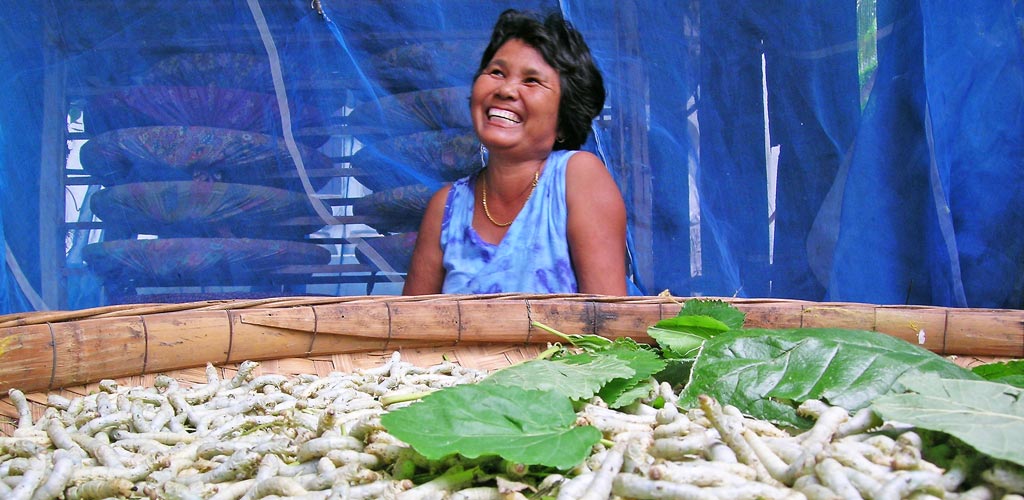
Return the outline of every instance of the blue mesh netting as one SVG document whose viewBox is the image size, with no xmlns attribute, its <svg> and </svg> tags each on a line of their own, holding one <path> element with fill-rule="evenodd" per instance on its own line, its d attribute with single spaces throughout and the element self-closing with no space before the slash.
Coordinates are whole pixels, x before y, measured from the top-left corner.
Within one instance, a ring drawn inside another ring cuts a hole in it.
<svg viewBox="0 0 1024 500">
<path fill-rule="evenodd" d="M 541 0 L 511 3 L 470 0 L 369 0 L 73 2 L 12 2 L 0 22 L 0 244 L 5 264 L 0 277 L 0 313 L 121 303 L 300 294 L 304 295 L 399 294 L 423 206 L 436 187 L 479 168 L 481 159 L 468 116 L 469 84 L 495 18 L 506 8 L 560 11 L 585 35 L 605 77 L 609 97 L 586 148 L 602 156 L 621 188 L 629 214 L 630 269 L 645 293 L 785 298 L 972 307 L 1023 307 L 1024 294 L 1024 3 L 1007 0 L 963 3 L 861 0 L 857 3 Z"/>
</svg>

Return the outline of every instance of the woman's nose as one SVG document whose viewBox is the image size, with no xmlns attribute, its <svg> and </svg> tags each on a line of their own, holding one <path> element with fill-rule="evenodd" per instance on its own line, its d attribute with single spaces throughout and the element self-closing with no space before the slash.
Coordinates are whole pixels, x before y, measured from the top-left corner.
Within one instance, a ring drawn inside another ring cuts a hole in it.
<svg viewBox="0 0 1024 500">
<path fill-rule="evenodd" d="M 502 83 L 497 90 L 497 96 L 505 98 L 515 98 L 517 92 L 517 88 L 511 80 L 506 79 Z"/>
</svg>

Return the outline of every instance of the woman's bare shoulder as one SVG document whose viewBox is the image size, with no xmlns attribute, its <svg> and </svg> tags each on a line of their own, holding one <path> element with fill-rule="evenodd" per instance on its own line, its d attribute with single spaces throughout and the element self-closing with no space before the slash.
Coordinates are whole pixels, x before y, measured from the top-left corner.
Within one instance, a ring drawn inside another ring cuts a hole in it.
<svg viewBox="0 0 1024 500">
<path fill-rule="evenodd" d="M 442 223 L 448 194 L 451 188 L 451 184 L 445 184 L 432 195 L 421 222 L 403 291 L 403 295 L 414 295 L 440 293 L 444 277 L 444 271 L 442 263 L 443 256 L 440 244 Z"/>
<path fill-rule="evenodd" d="M 445 183 L 439 188 L 434 193 L 431 197 L 430 203 L 436 200 L 440 200 L 442 203 L 446 201 L 448 194 L 452 188 L 452 183 Z"/>
<path fill-rule="evenodd" d="M 568 168 L 575 170 L 587 170 L 597 168 L 604 170 L 606 170 L 604 162 L 596 155 L 588 151 L 578 151 L 570 157 L 568 163 Z"/>
<path fill-rule="evenodd" d="M 571 192 L 577 188 L 593 189 L 618 192 L 618 188 L 607 167 L 599 157 L 592 153 L 585 151 L 579 151 L 570 158 L 567 165 L 566 176 L 567 187 Z"/>
</svg>

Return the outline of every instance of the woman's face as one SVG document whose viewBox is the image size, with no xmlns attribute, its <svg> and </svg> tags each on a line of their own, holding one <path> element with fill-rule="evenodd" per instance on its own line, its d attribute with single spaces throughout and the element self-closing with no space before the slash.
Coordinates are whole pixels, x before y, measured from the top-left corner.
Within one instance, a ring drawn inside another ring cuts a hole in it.
<svg viewBox="0 0 1024 500">
<path fill-rule="evenodd" d="M 471 111 L 475 130 L 482 144 L 492 151 L 507 150 L 520 151 L 546 157 L 552 149 L 557 136 L 558 114 L 561 92 L 558 72 L 548 64 L 537 50 L 518 39 L 511 39 L 499 48 L 490 62 L 472 84 Z"/>
</svg>

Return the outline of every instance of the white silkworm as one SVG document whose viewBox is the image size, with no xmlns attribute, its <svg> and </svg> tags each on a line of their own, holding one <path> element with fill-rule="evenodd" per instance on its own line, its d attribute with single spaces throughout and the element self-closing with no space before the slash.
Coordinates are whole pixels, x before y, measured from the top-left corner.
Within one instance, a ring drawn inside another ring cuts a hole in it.
<svg viewBox="0 0 1024 500">
<path fill-rule="evenodd" d="M 354 450 L 336 450 L 329 450 L 324 456 L 329 459 L 334 463 L 339 466 L 347 464 L 355 464 L 368 469 L 379 469 L 383 464 L 376 455 Z"/>
<path fill-rule="evenodd" d="M 787 463 L 791 463 L 797 460 L 805 451 L 797 440 L 792 437 L 785 438 L 763 437 L 759 436 L 762 442 L 777 456 Z"/>
<path fill-rule="evenodd" d="M 678 419 L 684 416 L 679 411 L 678 407 L 674 404 L 666 404 L 655 413 L 655 420 L 658 425 L 662 426 L 673 423 Z"/>
<path fill-rule="evenodd" d="M 851 482 L 844 471 L 844 467 L 837 461 L 831 458 L 826 458 L 815 466 L 816 473 L 822 484 L 838 494 L 843 500 L 862 500 L 863 498 Z"/>
<path fill-rule="evenodd" d="M 251 499 L 260 499 L 269 496 L 288 497 L 304 495 L 310 493 L 293 479 L 286 477 L 275 476 L 261 480 L 257 480 L 251 490 L 242 498 L 246 500 Z"/>
<path fill-rule="evenodd" d="M 711 439 L 706 450 L 704 452 L 704 456 L 707 460 L 719 463 L 740 463 L 735 453 L 728 445 L 717 439 Z"/>
<path fill-rule="evenodd" d="M 96 399 L 97 411 L 100 416 L 107 416 L 115 413 L 119 411 L 115 398 L 111 398 L 110 393 L 104 392 L 100 392 L 96 394 Z"/>
<path fill-rule="evenodd" d="M 861 446 L 853 446 L 859 443 L 852 443 L 845 441 L 838 441 L 832 447 L 830 454 L 833 458 L 845 466 L 854 469 L 871 477 L 876 478 L 884 477 L 891 472 L 891 467 L 880 465 L 867 459 Z M 868 447 L 870 450 L 875 448 Z"/>
<path fill-rule="evenodd" d="M 316 473 L 305 474 L 296 476 L 296 481 L 308 490 L 321 490 L 328 489 L 337 484 L 342 483 L 354 485 L 361 484 L 369 484 L 387 481 L 387 476 L 379 472 L 366 469 L 356 464 L 350 464 L 340 467 L 334 467 L 333 462 L 326 458 L 323 460 L 335 468 L 328 470 L 322 470 L 318 467 Z"/>
<path fill-rule="evenodd" d="M 799 477 L 793 484 L 793 488 L 805 495 L 808 500 L 842 500 L 842 498 L 835 492 L 821 484 L 815 475 L 811 474 Z"/>
<path fill-rule="evenodd" d="M 994 485 L 1010 493 L 1017 494 L 1024 494 L 1024 469 L 1008 462 L 998 461 L 990 468 L 982 472 L 982 478 L 988 481 Z"/>
<path fill-rule="evenodd" d="M 587 472 L 578 475 L 562 483 L 559 488 L 558 495 L 556 500 L 577 500 L 586 493 L 596 474 L 595 472 Z"/>
<path fill-rule="evenodd" d="M 843 470 L 849 480 L 850 484 L 855 487 L 862 497 L 867 498 L 876 498 L 883 485 L 871 476 L 860 471 L 849 467 L 844 467 Z"/>
<path fill-rule="evenodd" d="M 197 435 L 181 432 L 168 432 L 164 431 L 156 432 L 133 432 L 125 430 L 116 430 L 111 433 L 114 438 L 119 440 L 132 439 L 140 439 L 149 440 L 161 444 L 171 446 L 180 443 L 190 443 L 197 439 Z"/>
<path fill-rule="evenodd" d="M 59 410 L 67 410 L 71 405 L 71 400 L 57 394 L 48 394 L 47 397 L 47 405 L 51 408 L 55 408 Z"/>
<path fill-rule="evenodd" d="M 648 477 L 655 480 L 661 480 L 703 487 L 710 486 L 722 486 L 742 484 L 756 480 L 756 472 L 748 466 L 741 464 L 725 464 L 703 461 L 695 462 L 662 462 L 651 467 Z"/>
<path fill-rule="evenodd" d="M 694 456 L 703 455 L 711 444 L 712 440 L 705 432 L 701 434 L 690 434 L 680 438 L 665 438 L 655 439 L 650 452 L 654 457 L 669 460 L 681 461 Z"/>
<path fill-rule="evenodd" d="M 624 460 L 624 453 L 625 443 L 618 443 L 610 449 L 587 487 L 587 491 L 584 495 L 580 497 L 580 500 L 602 500 L 607 498 L 611 494 L 612 484 L 616 475 L 621 471 Z"/>
<path fill-rule="evenodd" d="M 37 489 L 42 483 L 49 471 L 46 461 L 42 458 L 34 457 L 29 460 L 27 469 L 22 476 L 20 481 L 12 490 L 10 494 L 7 498 L 10 500 L 30 500 Z"/>
<path fill-rule="evenodd" d="M 89 481 L 79 485 L 70 487 L 67 493 L 67 500 L 88 500 L 95 499 L 114 498 L 118 497 L 122 498 L 129 497 L 132 493 L 134 486 L 130 481 L 119 478 L 105 480 L 99 479 Z"/>
<path fill-rule="evenodd" d="M 61 450 L 57 450 L 53 455 L 53 466 L 50 470 L 49 476 L 46 479 L 32 495 L 32 500 L 49 500 L 53 498 L 58 498 L 62 495 L 71 479 L 71 474 L 77 460 L 68 452 Z"/>
<path fill-rule="evenodd" d="M 27 429 L 32 427 L 32 417 L 31 408 L 25 395 L 22 391 L 13 388 L 8 391 L 9 399 L 16 408 L 18 415 L 18 429 Z"/>
<path fill-rule="evenodd" d="M 0 446 L 8 453 L 14 456 L 21 457 L 30 457 L 35 455 L 43 449 L 48 443 L 48 436 L 34 436 L 22 438 L 6 438 L 0 439 Z"/>
<path fill-rule="evenodd" d="M 657 422 L 656 418 L 654 414 L 645 414 L 641 415 L 622 412 L 605 407 L 592 404 L 585 404 L 580 412 L 581 414 L 611 419 L 626 423 L 636 424 L 641 427 L 646 426 L 653 427 Z"/>
<path fill-rule="evenodd" d="M 100 432 L 116 427 L 127 426 L 132 421 L 132 414 L 125 412 L 115 411 L 91 420 L 77 430 L 79 432 L 88 436 L 92 436 Z"/>
<path fill-rule="evenodd" d="M 736 454 L 739 461 L 752 467 L 757 473 L 758 480 L 769 484 L 778 484 L 778 481 L 774 479 L 742 436 L 742 420 L 733 416 L 724 414 L 718 402 L 706 396 L 700 396 L 700 404 L 706 416 L 718 431 L 722 439 Z"/>
<path fill-rule="evenodd" d="M 218 483 L 238 479 L 243 479 L 258 467 L 261 458 L 258 454 L 250 452 L 240 452 L 230 456 L 228 460 L 211 470 L 203 473 L 184 477 L 178 479 L 184 484 L 207 483 Z"/>
<path fill-rule="evenodd" d="M 659 425 L 654 428 L 654 438 L 660 438 L 682 436 L 692 433 L 707 431 L 707 429 L 694 423 L 684 414 L 679 414 L 675 419 L 669 422 Z"/>
<path fill-rule="evenodd" d="M 837 429 L 836 435 L 840 438 L 867 432 L 883 423 L 876 413 L 869 408 L 862 408 L 846 421 L 841 424 Z"/>
<path fill-rule="evenodd" d="M 499 491 L 497 487 L 485 487 L 474 487 L 468 488 L 454 492 L 449 496 L 449 500 L 506 500 L 507 497 Z"/>
<path fill-rule="evenodd" d="M 648 479 L 635 474 L 620 474 L 615 477 L 612 492 L 621 497 L 640 499 L 710 500 L 717 500 L 725 497 L 716 497 L 712 492 L 698 486 Z"/>
<path fill-rule="evenodd" d="M 578 426 L 589 425 L 594 427 L 601 431 L 604 435 L 609 437 L 624 433 L 651 431 L 651 424 L 639 423 L 625 419 L 621 419 L 606 415 L 599 415 L 583 413 L 579 415 L 576 422 Z"/>
<path fill-rule="evenodd" d="M 412 488 L 414 484 L 409 480 L 400 480 L 392 482 L 381 482 L 359 485 L 340 484 L 332 488 L 331 494 L 328 498 L 332 500 L 361 500 L 383 498 L 396 498 L 399 494 Z"/>
<path fill-rule="evenodd" d="M 123 468 L 124 465 L 119 455 L 113 449 L 110 445 L 99 439 L 85 434 L 76 432 L 71 435 L 72 440 L 77 444 L 92 457 L 96 459 L 102 465 L 113 468 Z"/>
<path fill-rule="evenodd" d="M 790 476 L 789 469 L 789 465 L 772 450 L 761 438 L 758 434 L 745 427 L 741 432 L 742 438 L 746 441 L 747 445 L 762 465 L 768 472 L 771 476 L 782 483 L 791 484 L 794 478 Z"/>
<path fill-rule="evenodd" d="M 223 485 L 216 493 L 210 496 L 209 500 L 237 500 L 241 498 L 252 488 L 256 481 L 255 479 L 244 479 L 236 482 Z"/>
<path fill-rule="evenodd" d="M 831 442 L 832 438 L 837 434 L 839 427 L 849 419 L 849 414 L 847 410 L 839 407 L 826 407 L 819 415 L 814 425 L 807 431 L 799 436 L 800 441 L 806 446 L 810 446 L 816 443 L 826 443 Z"/>
<path fill-rule="evenodd" d="M 945 490 L 942 486 L 941 476 L 929 471 L 900 471 L 885 483 L 877 492 L 875 498 L 879 500 L 896 500 L 908 497 L 912 493 L 921 493 L 945 496 Z"/>
</svg>

